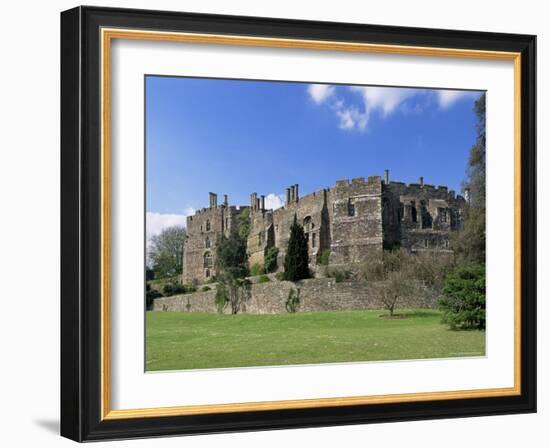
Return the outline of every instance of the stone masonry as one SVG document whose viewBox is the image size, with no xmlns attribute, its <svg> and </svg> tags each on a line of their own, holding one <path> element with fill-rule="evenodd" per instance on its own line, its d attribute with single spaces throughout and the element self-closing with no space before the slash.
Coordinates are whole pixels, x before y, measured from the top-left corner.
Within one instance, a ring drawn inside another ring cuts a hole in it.
<svg viewBox="0 0 550 448">
<path fill-rule="evenodd" d="M 291 289 L 300 290 L 300 301 L 298 312 L 337 311 L 375 309 L 381 309 L 385 307 L 376 294 L 375 283 L 359 282 L 345 282 L 337 283 L 333 278 L 313 278 L 294 283 L 287 281 L 273 281 L 265 283 L 258 283 L 251 285 L 251 298 L 242 304 L 239 313 L 256 314 L 286 314 L 285 304 Z M 215 288 L 209 291 L 154 299 L 153 311 L 197 312 L 216 313 L 215 294 Z M 436 303 L 436 297 L 429 294 L 419 294 L 402 300 L 399 304 L 399 308 L 434 308 Z M 232 311 L 228 305 L 223 312 L 227 314 Z"/>
<path fill-rule="evenodd" d="M 324 251 L 329 251 L 329 265 L 360 263 L 374 253 L 390 248 L 401 247 L 414 252 L 421 251 L 451 252 L 449 241 L 450 233 L 461 227 L 463 209 L 469 197 L 468 190 L 461 196 L 443 186 L 426 185 L 422 176 L 417 183 L 408 184 L 390 181 L 387 169 L 383 179 L 379 176 L 337 181 L 335 185 L 300 197 L 297 183 L 287 188 L 285 206 L 274 210 L 265 208 L 265 196 L 252 192 L 249 205 L 242 206 L 229 205 L 226 194 L 222 204 L 218 205 L 217 195 L 210 192 L 210 205 L 187 218 L 187 236 L 185 240 L 182 283 L 207 282 L 214 274 L 216 240 L 219 236 L 238 229 L 240 216 L 245 209 L 249 211 L 250 234 L 247 243 L 250 266 L 257 264 L 263 265 L 265 251 L 272 246 L 279 248 L 278 267 L 282 269 L 291 226 L 295 215 L 308 236 L 310 264 L 315 266 L 318 256 Z"/>
</svg>

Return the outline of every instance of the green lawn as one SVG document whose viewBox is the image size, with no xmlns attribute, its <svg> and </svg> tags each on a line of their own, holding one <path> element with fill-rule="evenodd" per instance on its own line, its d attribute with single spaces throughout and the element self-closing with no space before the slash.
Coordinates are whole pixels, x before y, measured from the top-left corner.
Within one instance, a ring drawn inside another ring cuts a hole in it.
<svg viewBox="0 0 550 448">
<path fill-rule="evenodd" d="M 323 312 L 276 315 L 223 315 L 196 313 L 146 312 L 146 370 L 163 370 L 324 363 L 334 362 L 434 358 L 485 355 L 485 331 L 452 331 L 440 324 L 440 315 L 437 311 L 419 310 L 400 310 L 399 314 L 406 315 L 404 319 L 387 319 L 379 317 L 384 311 Z"/>
</svg>

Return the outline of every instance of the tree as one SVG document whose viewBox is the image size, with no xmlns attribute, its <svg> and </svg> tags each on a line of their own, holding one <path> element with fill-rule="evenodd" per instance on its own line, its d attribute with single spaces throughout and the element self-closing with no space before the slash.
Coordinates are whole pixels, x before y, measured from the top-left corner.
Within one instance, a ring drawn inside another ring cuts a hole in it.
<svg viewBox="0 0 550 448">
<path fill-rule="evenodd" d="M 447 324 L 453 329 L 485 329 L 486 300 L 485 295 L 485 266 L 482 264 L 471 265 L 458 267 L 447 276 L 443 290 L 444 297 L 439 301 L 439 307 L 443 314 L 442 321 Z"/>
<path fill-rule="evenodd" d="M 297 218 L 295 214 L 293 223 L 290 230 L 290 236 L 285 257 L 284 264 L 285 279 L 291 281 L 296 281 L 310 277 L 308 248 L 308 241 L 302 226 L 297 223 Z"/>
<path fill-rule="evenodd" d="M 248 275 L 248 257 L 246 249 L 246 241 L 240 236 L 238 232 L 234 231 L 227 238 L 222 234 L 218 239 L 216 247 L 216 275 L 219 285 L 216 296 L 216 302 L 219 311 L 224 309 L 223 296 L 225 296 L 225 302 L 231 303 L 231 310 L 232 314 L 237 314 L 241 307 L 242 303 L 250 297 L 250 282 L 244 278 Z"/>
<path fill-rule="evenodd" d="M 397 270 L 395 271 L 388 272 L 386 279 L 373 284 L 377 295 L 379 299 L 382 303 L 385 309 L 389 311 L 389 316 L 394 317 L 394 311 L 399 301 L 413 294 L 414 285 L 403 270 Z"/>
<path fill-rule="evenodd" d="M 271 246 L 266 249 L 264 257 L 264 271 L 267 273 L 271 273 L 276 271 L 278 266 L 277 263 L 277 259 L 279 251 L 277 247 Z"/>
<path fill-rule="evenodd" d="M 185 228 L 177 226 L 164 229 L 159 235 L 152 236 L 148 248 L 148 262 L 155 275 L 155 278 L 161 278 L 172 277 L 181 274 L 182 270 L 184 243 L 186 233 Z"/>
<path fill-rule="evenodd" d="M 452 246 L 459 261 L 470 263 L 485 263 L 486 229 L 485 215 L 486 211 L 485 203 L 486 197 L 486 120 L 485 93 L 474 103 L 474 110 L 477 117 L 477 136 L 475 144 L 471 147 L 466 172 L 467 177 L 463 184 L 463 189 L 469 189 L 471 197 L 470 203 L 466 207 L 463 215 L 464 225 L 462 230 L 456 233 L 452 239 Z"/>
</svg>

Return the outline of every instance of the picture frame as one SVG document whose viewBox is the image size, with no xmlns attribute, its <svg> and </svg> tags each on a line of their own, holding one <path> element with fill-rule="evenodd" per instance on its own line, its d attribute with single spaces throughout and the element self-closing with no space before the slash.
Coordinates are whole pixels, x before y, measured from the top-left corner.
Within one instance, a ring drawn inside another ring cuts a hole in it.
<svg viewBox="0 0 550 448">
<path fill-rule="evenodd" d="M 61 435 L 80 442 L 97 440 L 291 428 L 536 412 L 536 40 L 535 36 L 526 35 L 355 24 L 91 7 L 78 7 L 61 13 Z M 117 39 L 195 43 L 205 46 L 231 45 L 261 51 L 266 48 L 371 54 L 451 58 L 473 60 L 507 61 L 513 63 L 514 145 L 514 178 L 509 180 L 514 189 L 514 290 L 510 292 L 514 301 L 514 386 L 467 390 L 330 397 L 322 396 L 306 399 L 265 401 L 120 409 L 111 408 L 111 310 L 110 289 L 113 282 L 110 251 L 118 235 L 111 234 L 111 136 L 111 44 Z"/>
</svg>

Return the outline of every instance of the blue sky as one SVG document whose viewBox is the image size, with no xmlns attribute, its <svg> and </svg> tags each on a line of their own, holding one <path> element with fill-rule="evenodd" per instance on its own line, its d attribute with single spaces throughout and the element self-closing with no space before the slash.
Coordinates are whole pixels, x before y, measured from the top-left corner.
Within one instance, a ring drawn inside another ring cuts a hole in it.
<svg viewBox="0 0 550 448">
<path fill-rule="evenodd" d="M 268 205 L 279 206 L 286 187 L 298 182 L 301 195 L 332 185 L 339 179 L 382 174 L 388 167 L 391 179 L 414 183 L 423 175 L 426 183 L 447 185 L 458 192 L 464 176 L 469 149 L 475 140 L 475 119 L 473 104 L 481 92 L 336 85 L 147 76 L 146 81 L 146 192 L 147 234 L 152 235 L 169 225 L 184 224 L 184 217 L 195 210 L 208 205 L 208 191 L 217 192 L 220 203 L 223 194 L 228 194 L 230 204 L 247 205 L 251 191 L 268 196 Z"/>
</svg>

